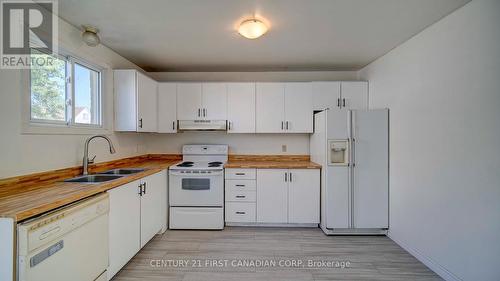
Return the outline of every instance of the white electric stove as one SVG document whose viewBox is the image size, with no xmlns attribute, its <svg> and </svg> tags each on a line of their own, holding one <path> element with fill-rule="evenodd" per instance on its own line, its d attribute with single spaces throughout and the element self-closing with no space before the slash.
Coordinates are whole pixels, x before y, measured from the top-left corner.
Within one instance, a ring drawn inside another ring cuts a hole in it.
<svg viewBox="0 0 500 281">
<path fill-rule="evenodd" d="M 228 145 L 183 145 L 183 161 L 169 168 L 169 225 L 170 229 L 224 229 L 223 209 L 224 199 L 224 164 L 228 158 Z"/>
</svg>

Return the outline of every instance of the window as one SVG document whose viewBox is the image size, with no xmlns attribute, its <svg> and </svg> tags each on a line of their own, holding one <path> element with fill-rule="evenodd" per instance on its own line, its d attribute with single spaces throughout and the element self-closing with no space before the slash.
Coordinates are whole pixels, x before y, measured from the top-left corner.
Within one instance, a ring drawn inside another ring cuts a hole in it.
<svg viewBox="0 0 500 281">
<path fill-rule="evenodd" d="M 91 66 L 72 57 L 52 57 L 54 63 L 50 66 L 36 67 L 32 67 L 30 71 L 30 119 L 32 123 L 40 123 L 60 125 L 71 127 L 101 127 L 102 123 L 101 84 L 101 72 L 96 68 Z M 40 56 L 52 56 L 33 50 L 31 55 L 36 58 Z"/>
</svg>

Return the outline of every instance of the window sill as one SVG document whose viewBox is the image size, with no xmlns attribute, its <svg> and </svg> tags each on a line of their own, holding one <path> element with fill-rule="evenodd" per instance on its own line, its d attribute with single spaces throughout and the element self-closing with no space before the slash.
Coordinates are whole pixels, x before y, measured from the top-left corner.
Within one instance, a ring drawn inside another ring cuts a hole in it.
<svg viewBox="0 0 500 281">
<path fill-rule="evenodd" d="M 89 127 L 69 127 L 65 125 L 48 124 L 27 122 L 28 123 L 23 123 L 21 132 L 22 134 L 45 135 L 81 135 L 104 134 L 111 134 L 112 132 L 109 128 Z"/>
</svg>

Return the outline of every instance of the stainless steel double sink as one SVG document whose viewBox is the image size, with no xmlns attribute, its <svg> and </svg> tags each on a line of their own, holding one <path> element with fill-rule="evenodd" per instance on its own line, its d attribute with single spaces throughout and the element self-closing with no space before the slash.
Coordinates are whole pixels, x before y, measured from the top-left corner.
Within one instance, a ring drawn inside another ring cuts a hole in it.
<svg viewBox="0 0 500 281">
<path fill-rule="evenodd" d="M 89 175 L 84 175 L 73 178 L 68 179 L 63 182 L 86 183 L 100 183 L 109 181 L 113 180 L 129 175 L 141 172 L 145 170 L 141 168 L 117 168 L 119 169 L 114 169 L 106 171 L 101 173 Z"/>
</svg>

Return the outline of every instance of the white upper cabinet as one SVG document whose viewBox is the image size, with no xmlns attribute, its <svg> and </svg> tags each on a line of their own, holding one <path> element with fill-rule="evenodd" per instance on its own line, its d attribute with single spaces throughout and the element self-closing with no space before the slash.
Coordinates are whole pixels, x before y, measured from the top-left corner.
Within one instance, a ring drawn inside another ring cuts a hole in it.
<svg viewBox="0 0 500 281">
<path fill-rule="evenodd" d="M 256 133 L 313 133 L 313 121 L 312 92 L 311 83 L 307 82 L 302 83 L 256 83 Z"/>
<path fill-rule="evenodd" d="M 352 81 L 348 82 L 341 82 L 341 102 L 342 108 L 351 109 L 368 109 L 368 82 L 362 81 Z"/>
<path fill-rule="evenodd" d="M 227 89 L 228 93 L 227 104 L 228 133 L 256 133 L 255 126 L 255 83 L 227 83 Z"/>
<path fill-rule="evenodd" d="M 295 83 L 285 83 L 285 130 L 289 133 L 313 133 L 313 115 L 312 92 L 312 85 L 308 82 L 299 82 Z"/>
<path fill-rule="evenodd" d="M 368 109 L 368 82 L 362 81 L 347 81 L 343 82 L 331 81 L 327 81 L 323 82 L 312 82 L 313 108 L 315 110 L 323 110 L 327 108 L 332 109 Z"/>
<path fill-rule="evenodd" d="M 115 101 L 115 131 L 157 132 L 157 82 L 148 77 L 143 74 L 131 69 L 125 70 L 114 70 L 114 77 Z"/>
<path fill-rule="evenodd" d="M 177 120 L 192 120 L 201 119 L 202 115 L 201 109 L 202 107 L 202 87 L 201 83 L 177 83 Z"/>
<path fill-rule="evenodd" d="M 341 97 L 341 82 L 312 82 L 312 90 L 313 110 L 323 110 L 327 108 L 332 109 L 339 109 L 341 105 L 340 101 Z"/>
<path fill-rule="evenodd" d="M 226 83 L 202 83 L 202 119 L 211 120 L 227 120 L 227 90 Z"/>
<path fill-rule="evenodd" d="M 227 120 L 227 89 L 225 83 L 179 83 L 177 87 L 177 120 Z"/>
<path fill-rule="evenodd" d="M 281 133 L 285 132 L 284 121 L 285 123 L 285 109 L 284 105 L 285 95 L 285 83 L 256 83 L 256 133 Z"/>
<path fill-rule="evenodd" d="M 177 83 L 159 83 L 158 86 L 158 133 L 177 133 L 177 126 L 176 122 L 177 118 Z"/>
</svg>

